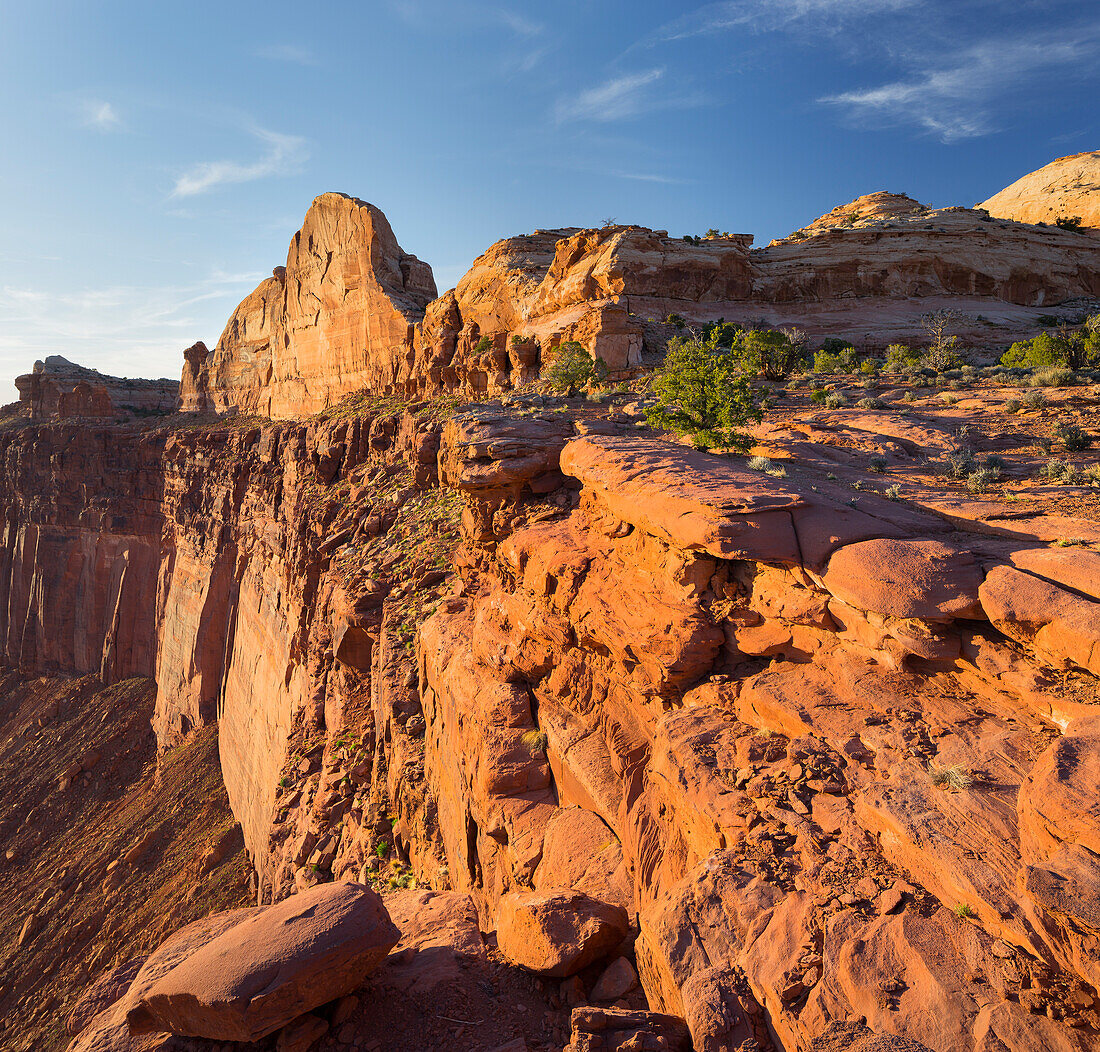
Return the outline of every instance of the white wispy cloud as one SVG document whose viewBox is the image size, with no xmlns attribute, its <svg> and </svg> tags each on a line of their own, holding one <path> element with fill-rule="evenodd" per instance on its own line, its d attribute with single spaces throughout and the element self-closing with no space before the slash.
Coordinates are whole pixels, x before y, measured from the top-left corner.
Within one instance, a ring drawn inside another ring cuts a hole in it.
<svg viewBox="0 0 1100 1052">
<path fill-rule="evenodd" d="M 501 23 L 517 35 L 524 37 L 533 37 L 541 35 L 546 29 L 543 25 L 513 11 L 506 9 L 498 9 L 495 14 Z"/>
<path fill-rule="evenodd" d="M 85 126 L 105 131 L 115 130 L 121 127 L 121 119 L 110 102 L 99 100 L 86 100 L 83 104 Z"/>
<path fill-rule="evenodd" d="M 912 76 L 869 88 L 838 93 L 818 100 L 844 109 L 852 118 L 894 125 L 914 125 L 948 143 L 989 134 L 997 130 L 997 109 L 1014 92 L 1024 89 L 1032 78 L 1060 70 L 1063 76 L 1071 76 L 1075 70 L 1094 69 L 1098 51 L 1096 39 L 1086 37 L 1067 40 L 987 40 L 942 59 L 926 61 Z"/>
<path fill-rule="evenodd" d="M 665 76 L 664 68 L 655 68 L 634 73 L 627 73 L 609 79 L 603 83 L 558 100 L 554 109 L 554 119 L 559 124 L 571 121 L 610 121 L 629 118 L 654 109 L 691 104 L 693 100 L 664 93 L 657 93 L 653 89 Z"/>
<path fill-rule="evenodd" d="M 35 360 L 54 353 L 117 376 L 178 376 L 182 365 L 182 350 L 197 339 L 215 340 L 235 304 L 265 276 L 259 273 L 229 273 L 216 270 L 196 282 L 159 286 L 116 285 L 65 290 L 11 286 L 0 287 L 0 385 L 29 370 Z"/>
<path fill-rule="evenodd" d="M 254 52 L 255 56 L 260 58 L 278 62 L 283 62 L 305 66 L 316 66 L 318 62 L 316 57 L 310 49 L 302 46 L 284 43 L 278 43 L 258 47 Z"/>
<path fill-rule="evenodd" d="M 673 41 L 737 29 L 768 31 L 791 26 L 800 22 L 812 22 L 816 24 L 838 24 L 857 18 L 892 12 L 922 4 L 925 0 L 724 0 L 704 5 L 660 27 L 652 37 L 650 43 Z"/>
<path fill-rule="evenodd" d="M 266 147 L 262 155 L 253 162 L 226 160 L 200 162 L 178 176 L 171 196 L 177 198 L 195 196 L 225 185 L 245 183 L 272 176 L 289 175 L 299 172 L 309 156 L 305 138 L 254 128 L 250 133 Z"/>
</svg>

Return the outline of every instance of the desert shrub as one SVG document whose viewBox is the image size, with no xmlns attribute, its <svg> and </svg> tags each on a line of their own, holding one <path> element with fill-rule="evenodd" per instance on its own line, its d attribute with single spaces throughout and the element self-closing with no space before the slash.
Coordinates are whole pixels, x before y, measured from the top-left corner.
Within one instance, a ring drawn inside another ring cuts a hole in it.
<svg viewBox="0 0 1100 1052">
<path fill-rule="evenodd" d="M 1075 424 L 1062 423 L 1055 429 L 1054 436 L 1057 440 L 1062 442 L 1067 452 L 1076 452 L 1085 450 L 1091 447 L 1093 439 L 1091 435 Z"/>
<path fill-rule="evenodd" d="M 887 462 L 886 458 L 880 455 L 876 455 L 871 457 L 868 464 L 868 469 L 873 472 L 880 473 L 884 473 L 887 466 Z"/>
<path fill-rule="evenodd" d="M 739 430 L 747 421 L 759 421 L 762 415 L 748 379 L 743 373 L 738 355 L 733 349 L 713 348 L 696 339 L 677 337 L 669 341 L 665 361 L 653 380 L 652 391 L 659 401 L 645 412 L 649 424 L 691 436 L 695 444 L 743 450 L 752 445 L 752 437 Z"/>
<path fill-rule="evenodd" d="M 921 323 L 929 340 L 929 346 L 921 357 L 921 364 L 925 367 L 941 373 L 950 369 L 957 369 L 964 363 L 958 348 L 958 337 L 950 332 L 962 316 L 956 311 L 944 309 L 931 312 L 922 316 Z"/>
<path fill-rule="evenodd" d="M 1028 393 L 1024 398 L 1024 402 L 1028 407 L 1037 409 L 1041 408 L 1047 404 L 1047 399 L 1040 391 L 1034 391 Z"/>
<path fill-rule="evenodd" d="M 874 409 L 881 408 L 883 404 L 879 398 L 875 397 L 864 397 L 857 402 L 858 406 L 865 409 Z"/>
<path fill-rule="evenodd" d="M 1002 365 L 1010 367 L 1023 367 L 1036 368 L 1064 364 L 1064 359 L 1056 338 L 1047 333 L 1043 333 L 1033 339 L 1014 342 L 1000 359 Z"/>
<path fill-rule="evenodd" d="M 606 379 L 608 372 L 607 365 L 601 357 L 594 357 L 577 341 L 568 341 L 549 352 L 549 359 L 542 372 L 542 379 L 547 382 L 555 393 L 575 397 L 580 390 L 588 387 L 593 383 Z"/>
<path fill-rule="evenodd" d="M 1003 409 L 1007 412 L 1014 413 L 1022 409 L 1024 404 L 1020 399 L 1014 398 L 1010 398 L 1004 404 Z"/>
<path fill-rule="evenodd" d="M 967 476 L 967 489 L 973 493 L 979 493 L 983 492 L 999 478 L 998 473 L 987 468 L 980 468 Z"/>
<path fill-rule="evenodd" d="M 929 348 L 921 358 L 921 365 L 934 370 L 939 373 L 958 368 L 963 364 L 963 359 L 953 343 L 938 347 Z"/>
<path fill-rule="evenodd" d="M 803 353 L 801 344 L 794 342 L 788 333 L 769 329 L 757 330 L 753 329 L 742 333 L 738 342 L 746 368 L 758 373 L 768 380 L 779 380 L 788 376 L 801 361 Z"/>
<path fill-rule="evenodd" d="M 829 409 L 834 409 L 842 407 L 848 404 L 848 399 L 842 392 L 834 392 L 827 395 L 824 400 L 824 406 Z"/>
<path fill-rule="evenodd" d="M 929 772 L 933 785 L 946 790 L 957 791 L 968 788 L 973 784 L 973 778 L 962 764 L 943 765 L 933 762 L 929 767 Z"/>
<path fill-rule="evenodd" d="M 921 358 L 920 352 L 905 344 L 895 343 L 886 347 L 883 369 L 886 372 L 900 372 L 918 365 Z"/>
<path fill-rule="evenodd" d="M 1036 387 L 1061 387 L 1071 385 L 1074 379 L 1074 373 L 1071 369 L 1064 367 L 1050 367 L 1037 370 L 1029 380 L 1029 386 Z"/>
<path fill-rule="evenodd" d="M 900 494 L 900 485 L 896 484 L 887 488 L 884 492 L 884 496 L 891 501 L 898 501 L 901 499 Z"/>
<path fill-rule="evenodd" d="M 1054 366 L 1061 366 L 1073 370 L 1088 369 L 1100 364 L 1100 315 L 1094 315 L 1086 318 L 1081 326 L 1075 330 L 1064 324 L 1055 332 L 1044 332 L 1031 340 L 1014 342 L 1001 358 L 1002 365 L 1016 367 L 1044 368 Z"/>
<path fill-rule="evenodd" d="M 856 371 L 859 367 L 858 355 L 854 347 L 835 340 L 825 340 L 826 346 L 815 353 L 813 367 L 815 372 L 822 373 L 851 373 Z M 830 349 L 830 344 L 842 343 L 841 347 Z"/>
<path fill-rule="evenodd" d="M 521 736 L 521 742 L 527 750 L 532 756 L 536 756 L 545 755 L 549 742 L 548 735 L 544 732 L 536 729 L 524 732 Z"/>
<path fill-rule="evenodd" d="M 1055 225 L 1060 228 L 1069 231 L 1080 232 L 1082 228 L 1082 218 L 1079 216 L 1059 216 L 1055 221 Z"/>
<path fill-rule="evenodd" d="M 810 396 L 812 402 L 820 404 L 824 404 L 828 396 L 827 392 L 821 388 L 813 389 Z"/>
<path fill-rule="evenodd" d="M 686 324 L 685 318 L 681 315 L 677 313 L 671 313 L 665 318 L 665 323 L 673 326 L 679 330 L 683 330 Z"/>
<path fill-rule="evenodd" d="M 982 462 L 982 467 L 987 470 L 995 473 L 996 478 L 1000 478 L 1003 474 L 1006 464 L 1003 458 L 995 454 L 992 454 L 985 457 Z"/>
<path fill-rule="evenodd" d="M 957 479 L 966 478 L 976 470 L 978 466 L 973 453 L 969 450 L 962 448 L 958 448 L 948 452 L 945 456 L 943 464 L 943 472 L 948 478 Z"/>
<path fill-rule="evenodd" d="M 746 461 L 746 467 L 750 470 L 761 472 L 766 472 L 772 468 L 772 462 L 769 458 L 762 456 L 753 456 Z"/>
</svg>

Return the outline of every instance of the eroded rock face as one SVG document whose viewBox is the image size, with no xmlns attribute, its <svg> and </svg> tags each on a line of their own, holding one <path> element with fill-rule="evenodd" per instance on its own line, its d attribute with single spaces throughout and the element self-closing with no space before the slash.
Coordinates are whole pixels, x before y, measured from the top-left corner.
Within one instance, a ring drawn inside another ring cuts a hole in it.
<svg viewBox="0 0 1100 1052">
<path fill-rule="evenodd" d="M 412 348 L 413 326 L 422 318 L 427 304 L 437 296 L 431 267 L 401 249 L 384 214 L 374 206 L 342 194 L 328 193 L 315 199 L 289 248 L 285 267 L 280 267 L 238 306 L 206 362 L 204 391 L 202 365 L 189 362 L 187 388 L 195 387 L 189 404 L 206 399 L 213 408 L 282 417 L 314 412 L 363 387 L 382 394 L 393 389 L 399 365 Z"/>
<path fill-rule="evenodd" d="M 161 490 L 143 534 L 161 538 L 156 582 L 157 730 L 165 744 L 217 719 L 225 784 L 257 869 L 260 901 L 281 904 L 333 879 L 377 879 L 386 855 L 394 883 L 416 875 L 399 924 L 482 961 L 474 928 L 493 933 L 530 970 L 577 967 L 556 958 L 586 940 L 514 923 L 518 908 L 554 897 L 627 921 L 629 938 L 600 951 L 635 968 L 649 1008 L 685 1020 L 696 1049 L 781 1046 L 805 1052 L 848 1038 L 876 1046 L 1085 1052 L 1096 1040 L 1096 807 L 1096 589 L 1093 553 L 947 515 L 826 482 L 841 429 L 877 426 L 902 452 L 930 444 L 932 431 L 882 414 L 799 422 L 831 454 L 812 485 L 797 469 L 781 479 L 601 420 L 479 406 L 442 420 L 420 405 L 343 419 L 174 431 L 157 439 Z M 23 487 L 12 516 L 68 537 L 136 506 L 140 480 L 123 473 L 98 503 L 73 486 L 42 486 L 38 473 L 74 443 L 54 426 L 5 438 L 5 485 Z M 645 1019 L 624 1021 L 597 1014 L 574 1036 L 595 1045 L 599 1024 L 627 1047 L 656 1038 Z M 392 961 L 395 989 L 442 989 L 428 953 Z M 66 579 L 30 562 L 20 610 L 65 592 Z M 561 996 L 597 991 L 603 960 Z M 418 549 L 442 520 L 463 533 Z M 132 433 L 120 428 L 102 456 L 111 464 Z M 530 960 L 533 928 L 549 934 Z"/>
<path fill-rule="evenodd" d="M 975 207 L 987 210 L 991 215 L 1030 224 L 1044 223 L 1052 224 L 1059 218 L 1079 217 L 1084 227 L 1100 229 L 1100 151 L 1091 151 L 1059 158 L 1039 169 L 1026 175 Z"/>
</svg>

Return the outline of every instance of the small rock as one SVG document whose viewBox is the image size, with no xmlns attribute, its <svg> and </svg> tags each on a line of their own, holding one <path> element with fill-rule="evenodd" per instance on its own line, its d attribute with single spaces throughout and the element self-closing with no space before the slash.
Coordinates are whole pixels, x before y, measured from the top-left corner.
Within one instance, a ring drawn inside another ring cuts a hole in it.
<svg viewBox="0 0 1100 1052">
<path fill-rule="evenodd" d="M 630 961 L 624 957 L 619 957 L 608 966 L 600 976 L 591 992 L 591 1000 L 599 1002 L 616 1001 L 638 986 L 638 976 Z"/>
<path fill-rule="evenodd" d="M 560 986 L 560 996 L 562 1003 L 571 1008 L 586 1004 L 587 999 L 583 985 L 579 977 L 575 975 L 563 980 Z"/>
<path fill-rule="evenodd" d="M 885 890 L 879 895 L 876 901 L 877 910 L 880 915 L 884 915 L 892 913 L 900 907 L 904 900 L 904 895 L 896 886 Z"/>
</svg>

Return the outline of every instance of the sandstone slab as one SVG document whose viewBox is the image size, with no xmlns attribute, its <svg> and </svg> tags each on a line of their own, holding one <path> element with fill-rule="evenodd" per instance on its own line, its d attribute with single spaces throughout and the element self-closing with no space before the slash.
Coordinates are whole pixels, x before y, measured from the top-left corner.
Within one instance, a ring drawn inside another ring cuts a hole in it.
<svg viewBox="0 0 1100 1052">
<path fill-rule="evenodd" d="M 261 908 L 187 958 L 148 989 L 128 1015 L 132 1031 L 163 1030 L 178 1034 L 223 1040 L 256 1041 L 312 1009 L 353 991 L 382 960 L 400 938 L 379 897 L 365 886 L 347 883 L 319 885 L 272 907 Z"/>
</svg>

